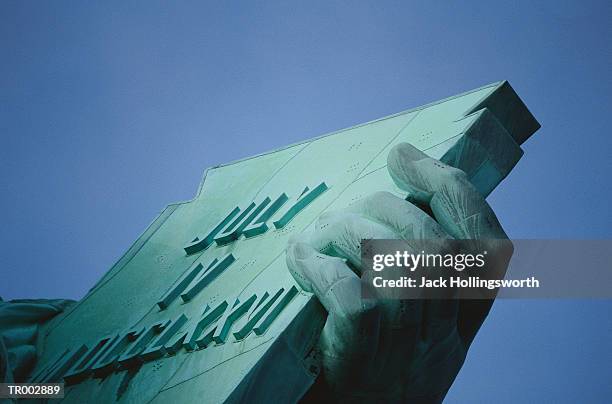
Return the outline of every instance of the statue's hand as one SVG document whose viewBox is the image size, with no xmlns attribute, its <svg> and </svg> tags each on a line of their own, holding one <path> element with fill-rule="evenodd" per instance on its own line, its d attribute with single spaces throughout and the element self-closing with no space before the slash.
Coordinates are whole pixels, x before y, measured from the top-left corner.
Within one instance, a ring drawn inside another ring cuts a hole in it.
<svg viewBox="0 0 612 404">
<path fill-rule="evenodd" d="M 491 306 L 493 300 L 402 300 L 362 299 L 359 275 L 360 267 L 362 239 L 440 239 L 440 248 L 444 249 L 445 239 L 479 239 L 486 249 L 501 256 L 506 266 L 512 253 L 511 245 L 492 210 L 483 197 L 468 180 L 465 173 L 431 158 L 409 144 L 403 143 L 393 148 L 388 157 L 388 170 L 395 183 L 402 189 L 408 191 L 410 200 L 430 207 L 435 220 L 413 204 L 386 192 L 379 192 L 367 197 L 343 211 L 325 213 L 318 220 L 313 231 L 294 237 L 287 248 L 287 264 L 296 281 L 306 290 L 314 293 L 328 312 L 328 317 L 319 342 L 323 368 L 321 381 L 337 399 L 385 402 L 400 402 L 413 399 L 429 402 L 441 401 L 463 363 L 468 348 Z"/>
</svg>

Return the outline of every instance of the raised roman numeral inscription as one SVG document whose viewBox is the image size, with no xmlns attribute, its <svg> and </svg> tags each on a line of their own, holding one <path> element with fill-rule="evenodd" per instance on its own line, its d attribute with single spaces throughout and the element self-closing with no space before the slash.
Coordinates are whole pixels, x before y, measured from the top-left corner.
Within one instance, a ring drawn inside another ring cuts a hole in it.
<svg viewBox="0 0 612 404">
<path fill-rule="evenodd" d="M 85 344 L 73 352 L 68 350 L 30 380 L 36 382 L 54 382 L 63 378 L 67 384 L 77 383 L 88 377 L 103 378 L 112 372 L 130 368 L 149 361 L 175 354 L 182 349 L 189 351 L 206 348 L 211 345 L 220 345 L 226 343 L 231 337 L 235 341 L 243 340 L 252 332 L 259 336 L 267 331 L 273 322 L 298 293 L 296 286 L 281 288 L 272 293 L 266 292 L 259 297 L 255 293 L 243 301 L 237 298 L 222 301 L 213 308 L 207 306 L 201 318 L 192 321 L 182 314 L 176 319 L 159 322 L 147 327 L 140 327 L 101 338 L 88 348 Z"/>
<path fill-rule="evenodd" d="M 242 234 L 246 238 L 250 238 L 266 232 L 269 228 L 267 223 L 285 204 L 290 198 L 283 192 L 272 204 L 268 196 L 258 203 L 252 202 L 243 210 L 239 207 L 233 208 L 231 212 L 211 229 L 205 236 L 193 239 L 184 249 L 188 256 L 205 250 L 215 243 L 219 245 L 225 245 L 239 239 Z M 279 219 L 273 221 L 274 227 L 280 229 L 287 225 L 295 216 L 329 188 L 326 183 L 322 182 L 314 188 L 305 187 L 296 201 L 283 212 Z"/>
</svg>

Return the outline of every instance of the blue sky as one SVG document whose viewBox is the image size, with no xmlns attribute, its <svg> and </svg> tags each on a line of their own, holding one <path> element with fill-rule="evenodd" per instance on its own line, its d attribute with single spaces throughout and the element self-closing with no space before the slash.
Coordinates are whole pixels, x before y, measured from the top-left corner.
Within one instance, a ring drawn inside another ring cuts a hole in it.
<svg viewBox="0 0 612 404">
<path fill-rule="evenodd" d="M 612 238 L 611 198 L 612 146 L 608 120 L 611 112 L 612 2 L 599 1 L 423 3 L 401 2 L 191 2 L 167 3 L 2 1 L 0 10 L 0 208 L 4 212 L 0 234 L 0 295 L 5 299 L 21 297 L 82 297 L 167 203 L 192 198 L 205 167 L 245 157 L 432 101 L 502 79 L 508 79 L 543 126 L 524 146 L 525 157 L 489 200 L 512 238 Z M 601 401 L 612 396 L 612 301 L 507 301 L 496 303 L 448 397 L 448 402 Z"/>
</svg>

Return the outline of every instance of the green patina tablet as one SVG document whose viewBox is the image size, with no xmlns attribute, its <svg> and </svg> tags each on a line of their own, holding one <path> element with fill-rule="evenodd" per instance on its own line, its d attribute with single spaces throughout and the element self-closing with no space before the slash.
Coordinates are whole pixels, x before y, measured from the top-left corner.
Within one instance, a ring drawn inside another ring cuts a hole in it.
<svg viewBox="0 0 612 404">
<path fill-rule="evenodd" d="M 473 184 L 486 196 L 505 177 L 523 154 L 520 145 L 540 126 L 507 82 L 496 83 L 450 98 L 250 158 L 208 169 L 193 201 L 169 205 L 82 300 L 42 328 L 39 344 L 42 352 L 31 381 L 66 381 L 65 402 L 108 402 L 113 401 L 179 403 L 197 400 L 205 402 L 289 402 L 298 400 L 312 384 L 320 369 L 312 351 L 325 320 L 325 312 L 312 295 L 301 290 L 286 269 L 284 252 L 289 236 L 307 228 L 323 211 L 345 207 L 373 192 L 386 191 L 406 197 L 394 184 L 386 169 L 387 152 L 396 144 L 407 141 L 433 157 L 466 171 Z"/>
</svg>

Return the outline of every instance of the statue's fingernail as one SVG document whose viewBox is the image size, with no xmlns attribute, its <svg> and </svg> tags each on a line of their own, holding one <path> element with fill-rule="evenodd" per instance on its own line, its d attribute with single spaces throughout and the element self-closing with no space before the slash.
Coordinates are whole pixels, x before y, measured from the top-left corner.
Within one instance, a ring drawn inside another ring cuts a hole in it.
<svg viewBox="0 0 612 404">
<path fill-rule="evenodd" d="M 390 152 L 393 156 L 401 161 L 420 161 L 429 157 L 424 153 L 412 145 L 408 143 L 400 143 L 392 148 Z"/>
</svg>

